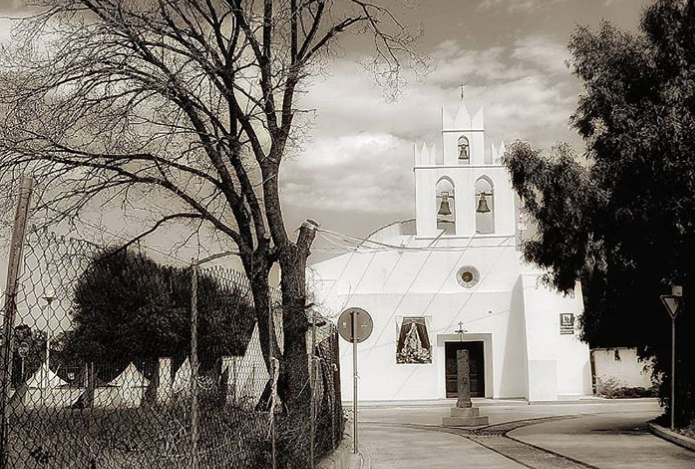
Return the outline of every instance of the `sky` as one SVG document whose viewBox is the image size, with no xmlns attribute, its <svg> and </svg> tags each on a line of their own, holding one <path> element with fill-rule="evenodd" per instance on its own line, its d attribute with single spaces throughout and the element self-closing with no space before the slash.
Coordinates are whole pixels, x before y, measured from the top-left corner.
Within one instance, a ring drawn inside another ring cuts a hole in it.
<svg viewBox="0 0 695 469">
<path fill-rule="evenodd" d="M 413 148 L 416 143 L 439 143 L 442 107 L 457 108 L 460 102 L 461 84 L 465 82 L 465 102 L 472 112 L 484 106 L 486 129 L 486 146 L 522 139 L 546 150 L 559 141 L 572 143 L 581 155 L 583 143 L 569 127 L 569 118 L 575 108 L 581 85 L 565 65 L 568 40 L 579 24 L 597 28 L 603 19 L 629 30 L 636 30 L 642 8 L 649 0 L 384 0 L 394 6 L 394 13 L 414 30 L 423 29 L 417 48 L 430 59 L 435 68 L 426 76 L 418 79 L 411 76 L 397 102 L 388 102 L 372 78 L 357 63 L 369 53 L 364 37 L 348 37 L 322 74 L 312 79 L 299 103 L 302 108 L 313 110 L 310 128 L 301 148 L 289 155 L 283 166 L 280 181 L 284 213 L 289 232 L 307 218 L 315 220 L 327 229 L 361 237 L 391 222 L 414 217 Z M 22 0 L 0 0 L 0 17 L 20 14 Z M 0 18 L 0 42 L 9 38 L 9 20 Z M 326 258 L 318 253 L 316 259 Z"/>
<path fill-rule="evenodd" d="M 296 226 L 305 218 L 315 219 L 326 229 L 361 237 L 390 222 L 414 217 L 413 148 L 415 143 L 436 143 L 439 150 L 442 107 L 456 109 L 460 102 L 461 83 L 465 83 L 465 103 L 472 112 L 484 106 L 487 145 L 512 142 L 517 139 L 528 140 L 536 147 L 548 149 L 560 141 L 572 143 L 580 155 L 583 150 L 582 140 L 569 128 L 569 119 L 575 108 L 581 84 L 570 72 L 565 63 L 569 38 L 580 24 L 597 28 L 604 19 L 628 30 L 636 30 L 645 0 L 425 0 L 404 11 L 406 22 L 424 27 L 419 46 L 437 67 L 422 80 L 412 80 L 403 89 L 403 95 L 396 103 L 388 103 L 372 78 L 356 64 L 356 59 L 367 52 L 364 48 L 345 49 L 344 55 L 334 60 L 330 74 L 315 80 L 304 99 L 304 105 L 317 111 L 310 138 L 304 150 L 285 163 L 281 178 L 287 223 Z"/>
</svg>

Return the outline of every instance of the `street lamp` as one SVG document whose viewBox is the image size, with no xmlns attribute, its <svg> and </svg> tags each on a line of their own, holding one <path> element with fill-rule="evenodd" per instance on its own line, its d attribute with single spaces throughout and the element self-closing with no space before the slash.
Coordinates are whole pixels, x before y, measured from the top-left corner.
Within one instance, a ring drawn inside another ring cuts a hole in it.
<svg viewBox="0 0 695 469">
<path fill-rule="evenodd" d="M 44 292 L 41 298 L 46 304 L 46 306 L 41 308 L 42 312 L 47 308 L 49 309 L 49 316 L 50 314 L 51 306 L 56 297 L 55 291 L 49 286 Z M 42 363 L 40 368 L 39 396 L 41 404 L 43 404 L 43 395 L 44 379 L 48 379 L 49 373 L 46 373 L 47 377 L 44 377 L 44 363 Z M 46 338 L 45 368 L 50 371 L 50 338 L 47 331 Z M 50 317 L 45 317 L 47 330 L 48 328 Z"/>
</svg>

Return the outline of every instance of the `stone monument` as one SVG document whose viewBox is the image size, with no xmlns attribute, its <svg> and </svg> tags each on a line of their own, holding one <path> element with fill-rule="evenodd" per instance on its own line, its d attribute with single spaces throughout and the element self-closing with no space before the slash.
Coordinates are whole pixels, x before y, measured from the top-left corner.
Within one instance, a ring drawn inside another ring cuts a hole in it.
<svg viewBox="0 0 695 469">
<path fill-rule="evenodd" d="M 470 363 L 468 350 L 457 350 L 457 391 L 458 397 L 456 406 L 451 408 L 451 417 L 443 417 L 443 421 L 442 425 L 446 427 L 461 427 L 484 426 L 489 424 L 489 420 L 487 416 L 479 416 L 479 409 L 472 406 L 470 391 Z"/>
</svg>

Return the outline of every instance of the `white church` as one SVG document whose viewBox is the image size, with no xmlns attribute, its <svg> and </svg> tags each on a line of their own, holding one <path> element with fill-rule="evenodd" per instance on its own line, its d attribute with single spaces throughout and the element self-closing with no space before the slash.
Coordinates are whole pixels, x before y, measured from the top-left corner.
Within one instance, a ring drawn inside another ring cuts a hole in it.
<svg viewBox="0 0 695 469">
<path fill-rule="evenodd" d="M 471 361 L 471 389 L 473 397 L 500 398 L 523 398 L 533 402 L 569 399 L 592 394 L 589 346 L 579 340 L 576 326 L 583 309 L 580 285 L 573 296 L 565 296 L 545 286 L 541 280 L 544 272 L 524 261 L 520 251 L 519 205 L 506 168 L 499 162 L 505 147 L 486 149 L 483 110 L 471 117 L 463 102 L 454 117 L 443 110 L 440 153 L 434 145 L 416 150 L 414 165 L 415 219 L 391 223 L 374 232 L 352 252 L 313 265 L 308 272 L 317 305 L 322 304 L 332 318 L 348 307 L 361 307 L 370 313 L 375 327 L 370 337 L 358 345 L 359 400 L 377 401 L 442 399 L 456 397 L 456 350 L 468 349 Z M 343 400 L 352 400 L 352 345 L 341 339 L 341 373 Z"/>
</svg>

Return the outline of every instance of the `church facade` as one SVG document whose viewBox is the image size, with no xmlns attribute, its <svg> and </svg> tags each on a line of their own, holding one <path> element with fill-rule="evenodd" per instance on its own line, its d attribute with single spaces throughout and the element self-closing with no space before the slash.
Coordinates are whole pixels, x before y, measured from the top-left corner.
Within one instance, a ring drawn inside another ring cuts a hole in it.
<svg viewBox="0 0 695 469">
<path fill-rule="evenodd" d="M 443 110 L 440 152 L 434 145 L 416 149 L 414 165 L 415 219 L 388 224 L 370 235 L 355 251 L 313 265 L 307 274 L 316 300 L 332 318 L 348 307 L 361 307 L 371 314 L 374 326 L 371 336 L 358 346 L 359 399 L 374 401 L 436 399 L 456 397 L 456 350 L 469 349 L 472 396 L 492 398 L 524 398 L 530 401 L 550 401 L 592 394 L 589 347 L 578 339 L 576 326 L 583 309 L 580 285 L 572 296 L 565 296 L 542 283 L 543 271 L 524 262 L 519 249 L 520 230 L 518 201 L 511 186 L 509 173 L 500 161 L 504 146 L 486 151 L 483 109 L 471 116 L 463 102 L 454 117 Z M 344 400 L 352 400 L 352 345 L 341 340 L 341 376 Z"/>
</svg>

